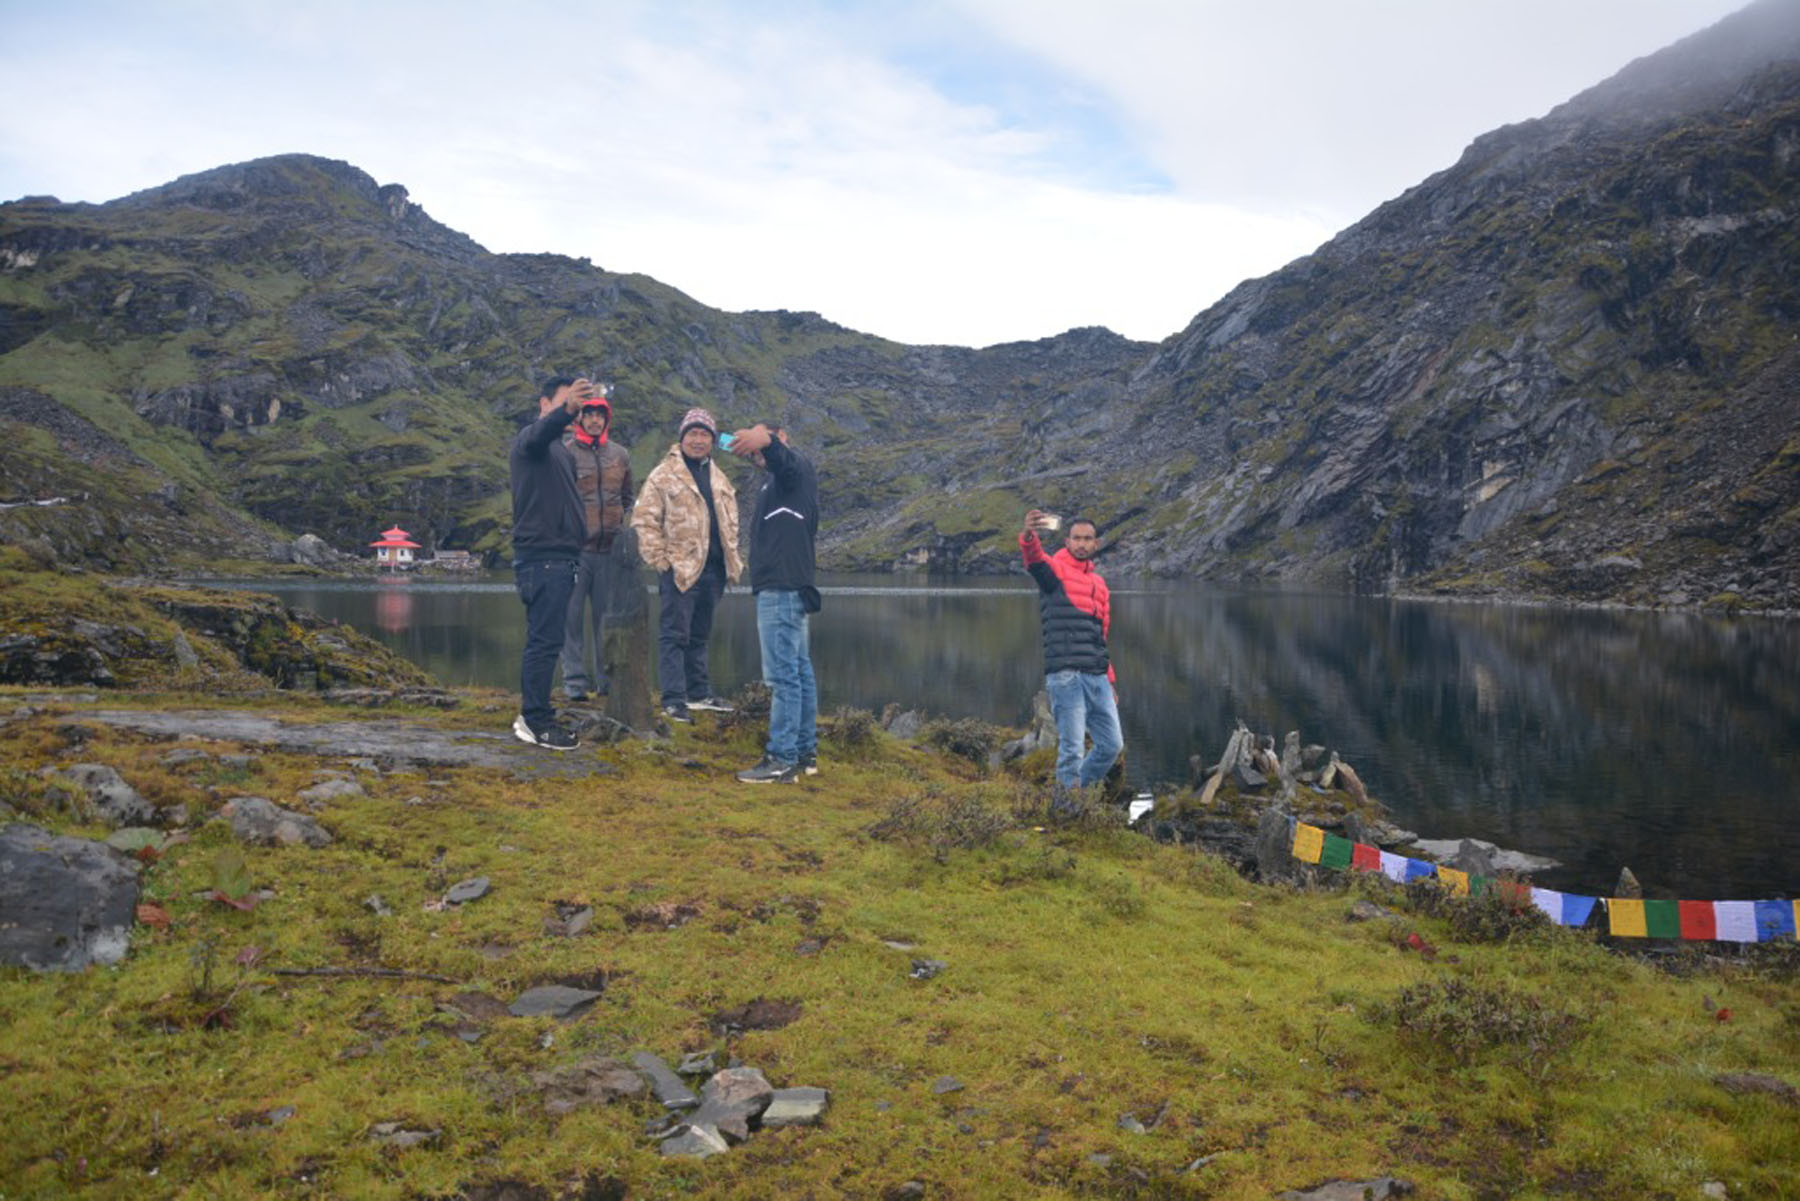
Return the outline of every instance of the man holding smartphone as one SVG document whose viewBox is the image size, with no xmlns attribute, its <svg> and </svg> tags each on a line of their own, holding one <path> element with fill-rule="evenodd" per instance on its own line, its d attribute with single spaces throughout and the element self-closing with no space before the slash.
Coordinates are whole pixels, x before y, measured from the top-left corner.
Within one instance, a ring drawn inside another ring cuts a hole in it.
<svg viewBox="0 0 1800 1201">
<path fill-rule="evenodd" d="M 1038 536 L 1057 527 L 1054 516 L 1033 508 L 1027 513 L 1019 541 L 1025 566 L 1038 586 L 1045 665 L 1045 685 L 1058 732 L 1058 754 L 1055 772 L 1059 793 L 1092 785 L 1105 778 L 1124 747 L 1107 642 L 1110 623 L 1110 591 L 1092 562 L 1100 543 L 1096 524 L 1085 517 L 1068 522 L 1064 547 L 1053 555 L 1046 554 Z M 1091 735 L 1091 751 L 1084 745 Z"/>
<path fill-rule="evenodd" d="M 593 391 L 590 380 L 551 377 L 541 386 L 537 420 L 521 430 L 510 449 L 509 462 L 514 523 L 512 537 L 516 590 L 526 610 L 527 636 L 521 659 L 521 710 L 512 726 L 516 738 L 555 751 L 571 750 L 580 744 L 556 719 L 550 696 L 586 529 L 583 507 L 576 481 L 574 463 L 561 438 Z"/>
</svg>

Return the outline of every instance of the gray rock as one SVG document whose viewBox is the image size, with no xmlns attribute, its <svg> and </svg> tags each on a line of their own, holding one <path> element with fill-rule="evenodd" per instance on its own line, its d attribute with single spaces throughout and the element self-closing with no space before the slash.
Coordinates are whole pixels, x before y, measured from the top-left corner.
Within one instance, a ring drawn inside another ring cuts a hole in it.
<svg viewBox="0 0 1800 1201">
<path fill-rule="evenodd" d="M 924 715 L 917 710 L 908 710 L 899 713 L 888 720 L 885 727 L 888 733 L 895 738 L 902 741 L 915 739 L 919 735 L 924 723 Z"/>
<path fill-rule="evenodd" d="M 1411 1182 L 1392 1177 L 1382 1177 L 1376 1179 L 1356 1182 L 1340 1181 L 1326 1183 L 1309 1190 L 1291 1190 L 1277 1194 L 1278 1201 L 1384 1201 L 1410 1195 L 1414 1188 Z"/>
<path fill-rule="evenodd" d="M 1346 916 L 1346 920 L 1354 922 L 1363 922 L 1375 920 L 1403 920 L 1402 915 L 1366 899 L 1360 899 L 1354 902 Z"/>
<path fill-rule="evenodd" d="M 1147 1128 L 1135 1115 L 1127 1114 L 1120 1117 L 1117 1124 L 1120 1129 L 1128 1133 L 1141 1135 L 1148 1134 Z"/>
<path fill-rule="evenodd" d="M 1642 886 L 1629 867 L 1622 867 L 1613 895 L 1622 898 L 1638 899 L 1643 896 Z"/>
<path fill-rule="evenodd" d="M 945 971 L 949 965 L 944 961 L 933 959 L 917 959 L 912 961 L 911 968 L 909 974 L 912 979 L 919 980 L 930 980 Z"/>
<path fill-rule="evenodd" d="M 159 762 L 166 766 L 177 767 L 197 762 L 211 762 L 215 758 L 212 754 L 199 748 L 186 747 L 171 750 L 160 757 Z"/>
<path fill-rule="evenodd" d="M 926 1195 L 926 1187 L 923 1182 L 915 1180 L 909 1180 L 886 1191 L 883 1195 L 883 1201 L 921 1201 Z"/>
<path fill-rule="evenodd" d="M 30 824 L 14 823 L 0 830 L 0 963 L 40 970 L 80 971 L 90 963 L 113 964 L 126 955 L 140 889 L 135 863 L 100 842 L 54 835 Z"/>
<path fill-rule="evenodd" d="M 829 1090 L 813 1087 L 795 1087 L 774 1090 L 767 1107 L 761 1115 L 760 1124 L 766 1129 L 797 1125 L 815 1125 L 821 1120 L 829 1105 Z"/>
<path fill-rule="evenodd" d="M 489 878 L 482 876 L 459 882 L 452 886 L 445 895 L 445 901 L 451 904 L 466 904 L 485 897 L 490 891 Z"/>
<path fill-rule="evenodd" d="M 1432 858 L 1451 867 L 1483 875 L 1493 875 L 1500 872 L 1527 873 L 1546 870 L 1561 866 L 1560 860 L 1502 849 L 1489 842 L 1476 839 L 1465 838 L 1452 840 L 1419 840 L 1413 844 Z"/>
<path fill-rule="evenodd" d="M 938 1096 L 963 1089 L 965 1086 L 962 1082 L 951 1076 L 941 1076 L 931 1084 L 931 1091 Z"/>
<path fill-rule="evenodd" d="M 748 1137 L 750 1123 L 756 1120 L 769 1105 L 773 1088 L 758 1069 L 745 1067 L 735 1067 L 722 1070 L 709 1079 L 701 1091 L 701 1105 L 688 1118 L 691 1125 L 714 1128 L 729 1141 L 740 1142 Z"/>
<path fill-rule="evenodd" d="M 531 1082 L 543 1094 L 545 1111 L 554 1116 L 560 1116 L 581 1108 L 612 1103 L 617 1100 L 636 1098 L 646 1089 L 642 1078 L 626 1064 L 610 1057 L 592 1056 L 566 1066 L 532 1073 Z"/>
<path fill-rule="evenodd" d="M 568 1018 L 588 1008 L 603 996 L 600 992 L 559 985 L 546 985 L 529 989 L 514 1000 L 507 1009 L 514 1017 L 541 1017 Z"/>
<path fill-rule="evenodd" d="M 307 532 L 294 540 L 287 547 L 288 558 L 293 563 L 306 566 L 323 567 L 332 565 L 342 560 L 344 556 L 319 537 Z"/>
<path fill-rule="evenodd" d="M 683 1075 L 710 1075 L 717 1070 L 717 1054 L 712 1051 L 690 1053 L 685 1056 L 677 1066 L 676 1071 Z"/>
<path fill-rule="evenodd" d="M 1254 855 L 1259 879 L 1266 883 L 1296 878 L 1299 872 L 1299 865 L 1292 855 L 1293 831 L 1291 816 L 1275 806 L 1264 810 L 1259 819 L 1254 845 Z"/>
<path fill-rule="evenodd" d="M 719 1132 L 711 1128 L 683 1123 L 676 1132 L 660 1142 L 659 1153 L 667 1157 L 685 1157 L 704 1158 L 727 1152 L 730 1146 Z"/>
<path fill-rule="evenodd" d="M 385 917 L 392 916 L 392 910 L 379 894 L 372 894 L 363 901 L 364 906 L 379 917 Z"/>
<path fill-rule="evenodd" d="M 82 793 L 98 819 L 113 827 L 154 824 L 159 818 L 157 809 L 119 776 L 113 767 L 100 764 L 75 764 L 64 770 L 47 769 L 44 773 L 47 777 L 74 785 Z"/>
<path fill-rule="evenodd" d="M 361 784 L 353 779 L 338 778 L 326 780 L 300 791 L 297 795 L 298 799 L 310 805 L 315 805 L 345 797 L 364 797 L 366 793 Z"/>
<path fill-rule="evenodd" d="M 242 842 L 265 846 L 288 846 L 303 845 L 317 849 L 330 844 L 334 838 L 314 818 L 283 809 L 262 797 L 247 796 L 231 798 L 220 810 L 220 815 L 229 821 L 234 835 Z"/>
<path fill-rule="evenodd" d="M 441 1135 L 441 1131 L 436 1129 L 426 1130 L 406 1130 L 400 1122 L 382 1122 L 372 1127 L 369 1136 L 371 1140 L 393 1147 L 402 1149 L 436 1142 Z"/>
<path fill-rule="evenodd" d="M 669 1109 L 689 1109 L 700 1105 L 700 1099 L 660 1057 L 648 1052 L 640 1052 L 633 1056 L 632 1064 L 648 1079 L 652 1091 L 659 1103 Z"/>
</svg>

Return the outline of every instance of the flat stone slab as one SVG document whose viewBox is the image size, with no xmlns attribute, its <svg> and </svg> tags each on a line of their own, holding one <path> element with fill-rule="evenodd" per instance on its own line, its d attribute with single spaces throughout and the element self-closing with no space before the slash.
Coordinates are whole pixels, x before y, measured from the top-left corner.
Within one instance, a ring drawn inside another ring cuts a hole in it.
<svg viewBox="0 0 1800 1201">
<path fill-rule="evenodd" d="M 548 1016 L 558 1018 L 570 1017 L 590 1006 L 602 996 L 600 992 L 559 985 L 547 985 L 529 989 L 514 1000 L 507 1009 L 515 1017 Z"/>
<path fill-rule="evenodd" d="M 815 1125 L 821 1120 L 829 1104 L 829 1090 L 809 1086 L 775 1089 L 768 1105 L 759 1118 L 761 1126 L 766 1129 L 797 1125 Z"/>
<path fill-rule="evenodd" d="M 616 769 L 579 750 L 567 753 L 550 752 L 521 743 L 504 726 L 491 731 L 452 731 L 401 719 L 300 723 L 243 711 L 198 710 L 161 712 L 100 710 L 80 713 L 79 718 L 155 737 L 176 738 L 186 734 L 224 742 L 250 743 L 287 751 L 425 765 L 492 767 L 526 778 L 575 778 L 614 774 Z"/>
<path fill-rule="evenodd" d="M 90 963 L 113 964 L 125 957 L 140 891 L 136 864 L 101 842 L 57 835 L 30 824 L 16 823 L 0 828 L 0 963 L 23 966 L 35 971 L 80 971 Z"/>
<path fill-rule="evenodd" d="M 685 1110 L 694 1108 L 700 1104 L 700 1099 L 661 1058 L 650 1052 L 638 1052 L 632 1059 L 633 1066 L 648 1079 L 656 1098 L 665 1108 Z"/>
</svg>

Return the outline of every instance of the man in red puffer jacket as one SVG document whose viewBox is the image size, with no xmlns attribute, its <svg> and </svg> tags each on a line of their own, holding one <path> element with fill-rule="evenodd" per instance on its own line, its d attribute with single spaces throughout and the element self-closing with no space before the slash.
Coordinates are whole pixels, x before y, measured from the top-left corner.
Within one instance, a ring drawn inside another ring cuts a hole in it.
<svg viewBox="0 0 1800 1201">
<path fill-rule="evenodd" d="M 608 437 L 612 415 L 607 385 L 602 384 L 582 405 L 564 440 L 574 465 L 577 490 L 582 501 L 586 538 L 581 548 L 575 589 L 570 599 L 560 659 L 565 695 L 573 703 L 608 694 L 609 680 L 602 639 L 613 539 L 625 524 L 634 493 L 632 470 L 628 450 Z M 591 642 L 594 666 L 590 675 L 586 647 Z"/>
<path fill-rule="evenodd" d="M 1064 791 L 1100 782 L 1124 749 L 1107 643 L 1110 621 L 1110 592 L 1092 560 L 1099 547 L 1098 526 L 1084 517 L 1070 521 L 1062 550 L 1047 556 L 1039 540 L 1039 530 L 1048 528 L 1047 515 L 1035 509 L 1027 513 L 1019 541 L 1025 565 L 1038 586 L 1045 662 L 1045 685 L 1058 732 L 1057 785 Z M 1084 754 L 1086 739 L 1091 736 L 1093 747 Z"/>
</svg>

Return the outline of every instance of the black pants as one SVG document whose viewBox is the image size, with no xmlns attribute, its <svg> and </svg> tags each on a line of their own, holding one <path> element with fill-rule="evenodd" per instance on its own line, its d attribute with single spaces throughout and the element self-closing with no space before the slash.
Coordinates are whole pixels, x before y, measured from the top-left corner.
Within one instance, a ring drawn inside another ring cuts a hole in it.
<svg viewBox="0 0 1800 1201">
<path fill-rule="evenodd" d="M 570 597 L 575 585 L 576 562 L 573 558 L 540 561 L 515 566 L 515 585 L 526 610 L 526 639 L 521 658 L 521 714 L 534 732 L 540 732 L 554 721 L 555 714 L 550 702 L 551 687 L 563 642 Z"/>
<path fill-rule="evenodd" d="M 723 565 L 710 562 L 686 593 L 676 589 L 673 570 L 660 573 L 659 670 L 662 699 L 664 706 L 705 699 L 715 694 L 709 675 L 707 653 L 717 600 L 725 590 L 726 578 Z"/>
</svg>

